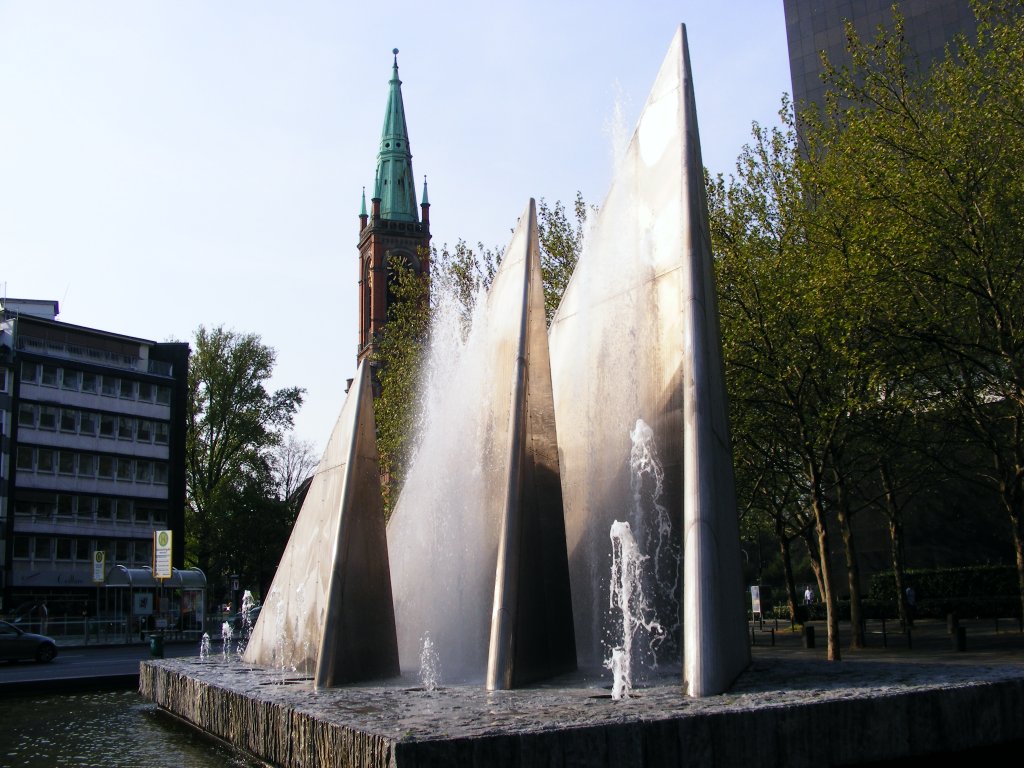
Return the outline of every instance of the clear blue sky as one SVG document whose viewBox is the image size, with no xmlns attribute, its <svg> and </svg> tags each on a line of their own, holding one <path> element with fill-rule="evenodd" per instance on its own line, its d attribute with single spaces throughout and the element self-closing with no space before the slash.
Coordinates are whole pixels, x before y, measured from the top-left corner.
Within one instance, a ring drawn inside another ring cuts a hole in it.
<svg viewBox="0 0 1024 768">
<path fill-rule="evenodd" d="M 630 133 L 678 23 L 687 24 L 705 163 L 714 172 L 730 172 L 754 120 L 773 125 L 782 93 L 790 90 L 782 0 L 569 1 L 356 3 L 332 0 L 0 0 L 0 289 L 9 297 L 59 299 L 64 321 L 151 339 L 189 339 L 199 324 L 256 332 L 279 353 L 274 386 L 300 385 L 309 391 L 295 425 L 298 436 L 324 446 L 355 367 L 357 242 L 360 189 L 372 185 L 392 54 L 397 46 L 415 173 L 429 176 L 432 230 L 436 246 L 462 239 L 502 248 L 529 197 L 570 201 L 579 189 L 588 202 L 600 203 L 610 182 L 613 123 L 618 104 Z"/>
</svg>

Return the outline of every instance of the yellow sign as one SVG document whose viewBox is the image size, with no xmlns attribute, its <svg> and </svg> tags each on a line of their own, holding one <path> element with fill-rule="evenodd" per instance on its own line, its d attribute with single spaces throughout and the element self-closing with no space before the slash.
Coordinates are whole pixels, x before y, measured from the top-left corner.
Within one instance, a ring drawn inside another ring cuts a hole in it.
<svg viewBox="0 0 1024 768">
<path fill-rule="evenodd" d="M 166 579 L 172 577 L 172 532 L 169 530 L 154 531 L 154 557 L 153 574 L 154 578 Z"/>
<path fill-rule="evenodd" d="M 93 565 L 93 572 L 92 581 L 95 583 L 103 583 L 105 580 L 105 551 L 99 550 L 94 552 Z"/>
</svg>

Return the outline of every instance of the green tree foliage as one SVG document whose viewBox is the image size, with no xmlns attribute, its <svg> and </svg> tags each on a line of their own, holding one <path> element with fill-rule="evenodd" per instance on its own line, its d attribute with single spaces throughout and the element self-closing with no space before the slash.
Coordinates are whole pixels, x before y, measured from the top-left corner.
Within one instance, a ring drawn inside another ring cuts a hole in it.
<svg viewBox="0 0 1024 768">
<path fill-rule="evenodd" d="M 962 474 L 985 482 L 997 491 L 1011 527 L 1024 606 L 1024 282 L 1020 279 L 1024 258 L 1024 177 L 1019 170 L 1024 152 L 1024 17 L 1017 2 L 974 3 L 980 22 L 976 40 L 959 39 L 942 62 L 924 76 L 917 75 L 902 35 L 902 21 L 897 14 L 895 31 L 865 43 L 848 29 L 853 67 L 829 73 L 835 95 L 823 120 L 808 119 L 827 153 L 831 191 L 858 212 L 853 228 L 855 249 L 851 256 L 874 282 L 874 323 L 915 352 L 906 375 L 973 447 L 959 453 Z"/>
<path fill-rule="evenodd" d="M 859 609 L 857 558 L 849 517 L 870 506 L 883 511 L 889 523 L 895 576 L 902 581 L 902 511 L 951 469 L 996 491 L 1009 520 L 1024 603 L 1024 376 L 1024 248 L 1024 177 L 1019 170 L 1024 143 L 1024 20 L 1016 3 L 976 3 L 981 22 L 976 41 L 959 40 L 930 72 L 918 74 L 897 14 L 893 30 L 865 43 L 848 27 L 852 67 L 828 72 L 832 93 L 823 112 L 802 112 L 799 146 L 792 111 L 783 104 L 784 129 L 769 132 L 755 125 L 754 140 L 738 160 L 736 179 L 709 181 L 709 204 L 719 275 L 723 336 L 741 507 L 772 522 L 779 537 L 796 535 L 810 510 L 825 595 L 829 610 L 829 654 L 833 656 L 834 577 L 829 566 L 828 525 L 838 523 L 845 555 L 854 629 Z"/>
<path fill-rule="evenodd" d="M 541 265 L 544 285 L 546 320 L 550 324 L 574 270 L 582 249 L 588 213 L 595 209 L 586 205 L 581 193 L 577 192 L 573 207 L 571 220 L 562 201 L 557 201 L 550 207 L 542 197 L 538 204 L 538 235 L 541 253 Z"/>
<path fill-rule="evenodd" d="M 232 571 L 243 573 L 253 558 L 254 548 L 265 542 L 276 548 L 283 547 L 291 521 L 283 514 L 273 485 L 272 452 L 280 443 L 303 399 L 303 389 L 292 387 L 269 392 L 265 386 L 273 372 L 276 353 L 254 334 L 244 334 L 218 327 L 209 330 L 201 325 L 195 335 L 189 372 L 188 427 L 186 442 L 186 563 L 201 567 L 214 585 Z M 277 558 L 268 554 L 268 568 L 276 567 Z"/>
</svg>

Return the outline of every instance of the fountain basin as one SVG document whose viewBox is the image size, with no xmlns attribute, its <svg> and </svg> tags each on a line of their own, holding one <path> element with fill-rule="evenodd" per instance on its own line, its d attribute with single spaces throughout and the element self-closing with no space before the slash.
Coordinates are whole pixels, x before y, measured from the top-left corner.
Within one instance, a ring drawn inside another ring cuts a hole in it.
<svg viewBox="0 0 1024 768">
<path fill-rule="evenodd" d="M 580 674 L 559 678 L 544 686 L 490 693 L 475 685 L 424 691 L 410 677 L 380 684 L 314 691 L 309 677 L 282 674 L 280 670 L 254 670 L 237 662 L 209 663 L 181 659 L 144 661 L 140 674 L 140 692 L 163 709 L 271 764 L 282 766 L 344 766 L 406 768 L 433 766 L 668 766 L 810 766 L 854 764 L 958 751 L 1024 739 L 1024 666 L 977 666 L 852 661 L 836 664 L 817 660 L 761 658 L 742 674 L 729 693 L 697 699 L 682 695 L 678 668 L 638 690 L 633 698 L 613 702 L 605 680 Z"/>
</svg>

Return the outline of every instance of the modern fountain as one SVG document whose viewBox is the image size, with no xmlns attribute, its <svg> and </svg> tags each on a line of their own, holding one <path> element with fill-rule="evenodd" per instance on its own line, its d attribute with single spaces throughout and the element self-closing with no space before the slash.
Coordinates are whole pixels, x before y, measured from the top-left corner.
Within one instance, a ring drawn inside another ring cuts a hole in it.
<svg viewBox="0 0 1024 768">
<path fill-rule="evenodd" d="M 245 657 L 249 663 L 276 664 L 273 637 L 285 633 L 293 667 L 314 673 L 317 687 L 395 674 L 394 637 L 403 668 L 414 668 L 428 633 L 449 682 L 485 684 L 491 690 L 517 687 L 583 666 L 598 669 L 608 658 L 611 551 L 607 532 L 614 521 L 632 513 L 637 534 L 645 544 L 657 537 L 656 580 L 671 586 L 651 592 L 652 607 L 672 636 L 658 642 L 655 661 L 679 662 L 681 648 L 686 689 L 695 697 L 722 692 L 749 662 L 740 576 L 739 543 L 703 177 L 685 33 L 679 29 L 550 330 L 546 334 L 535 206 L 528 204 L 463 349 L 430 401 L 432 408 L 389 529 L 386 553 L 370 518 L 379 518 L 379 486 L 368 477 L 376 466 L 366 369 L 361 369 L 301 514 Z M 630 438 L 641 430 L 646 450 L 661 453 L 655 518 L 642 513 L 643 482 L 630 469 Z M 373 635 L 356 660 L 356 627 Z M 269 628 L 277 604 L 288 616 L 277 632 Z M 356 557 L 379 566 L 373 574 L 357 572 Z M 299 652 L 301 636 L 313 640 L 308 653 Z"/>
<path fill-rule="evenodd" d="M 467 340 L 439 370 L 419 451 L 385 539 L 368 368 L 359 368 L 243 658 L 145 661 L 139 689 L 161 707 L 269 763 L 287 766 L 614 766 L 789 765 L 849 764 L 1024 738 L 1024 677 L 1017 671 L 975 671 L 973 685 L 962 674 L 915 664 L 869 673 L 850 660 L 825 672 L 811 659 L 762 658 L 734 683 L 750 660 L 740 582 L 739 543 L 700 152 L 685 30 L 678 30 L 549 333 L 544 334 L 534 204 L 529 203 Z M 634 661 L 660 665 L 644 680 Z M 581 671 L 532 685 L 578 664 Z"/>
</svg>

